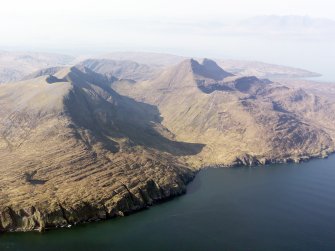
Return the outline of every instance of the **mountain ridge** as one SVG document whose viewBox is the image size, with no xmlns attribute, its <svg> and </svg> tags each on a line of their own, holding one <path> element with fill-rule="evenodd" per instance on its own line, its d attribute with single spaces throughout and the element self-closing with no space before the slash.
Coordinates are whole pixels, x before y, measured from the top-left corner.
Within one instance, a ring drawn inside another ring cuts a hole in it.
<svg viewBox="0 0 335 251">
<path fill-rule="evenodd" d="M 178 64 L 160 70 L 149 78 L 132 80 L 131 72 L 138 78 L 137 67 L 120 64 L 130 79 L 122 80 L 122 74 L 117 77 L 113 75 L 120 65 L 110 61 L 92 61 L 70 67 L 52 68 L 40 71 L 23 81 L 0 85 L 0 156 L 2 163 L 0 170 L 3 174 L 0 178 L 0 232 L 43 230 L 126 215 L 186 192 L 186 184 L 192 180 L 199 169 L 210 166 L 228 167 L 242 165 L 254 165 L 287 162 L 297 162 L 314 157 L 325 157 L 334 151 L 335 129 L 335 104 L 327 96 L 320 96 L 301 88 L 293 88 L 277 82 L 250 76 L 240 76 L 224 70 L 214 61 L 205 58 L 202 62 L 192 59 L 187 59 Z"/>
<path fill-rule="evenodd" d="M 0 51 L 0 83 L 13 82 L 32 78 L 55 67 L 68 67 L 72 65 L 92 60 L 101 62 L 111 60 L 115 63 L 104 65 L 100 64 L 102 72 L 101 73 L 109 71 L 114 68 L 113 72 L 118 69 L 121 70 L 128 69 L 124 73 L 120 72 L 115 75 L 124 74 L 115 77 L 127 78 L 131 75 L 134 80 L 135 76 L 133 70 L 138 71 L 137 76 L 138 80 L 142 80 L 150 78 L 158 71 L 166 67 L 179 63 L 188 57 L 177 56 L 169 54 L 136 52 L 120 52 L 101 55 L 80 56 L 76 57 L 66 55 L 30 52 L 18 52 Z M 243 76 L 253 75 L 262 78 L 287 78 L 310 77 L 317 77 L 321 75 L 319 74 L 300 69 L 258 62 L 226 59 L 214 59 L 218 64 L 229 72 Z"/>
<path fill-rule="evenodd" d="M 71 67 L 57 72 L 52 83 L 47 82 L 47 76 L 12 84 L 0 85 L 0 102 L 2 106 L 0 129 L 0 154 L 2 161 L 0 168 L 3 174 L 0 179 L 0 231 L 21 231 L 42 230 L 124 215 L 147 207 L 159 201 L 184 193 L 186 184 L 194 177 L 194 172 L 178 160 L 174 155 L 193 154 L 202 146 L 175 141 L 172 134 L 159 124 L 159 115 L 153 106 L 140 103 L 118 94 L 109 87 L 103 76 L 94 74 L 86 69 Z"/>
<path fill-rule="evenodd" d="M 288 100 L 286 96 L 297 96 L 297 91 L 275 82 L 260 79 L 253 77 L 228 76 L 220 80 L 199 74 L 192 74 L 185 65 L 198 65 L 192 60 L 187 60 L 164 71 L 161 75 L 151 81 L 145 81 L 129 88 L 124 85 L 115 85 L 114 88 L 121 93 L 150 104 L 157 105 L 164 119 L 163 124 L 176 135 L 179 140 L 201 143 L 206 145 L 202 152 L 197 157 L 191 156 L 190 160 L 201 165 L 220 165 L 229 166 L 237 164 L 251 164 L 276 162 L 295 161 L 313 156 L 324 156 L 333 151 L 333 128 L 328 132 L 319 129 L 320 125 L 314 125 L 306 122 L 305 115 L 296 109 L 296 103 L 300 103 L 304 107 L 309 99 L 319 100 L 318 98 L 307 94 L 302 95 L 302 102 L 298 99 Z M 318 105 L 327 106 L 326 102 Z M 256 135 L 263 135 L 262 139 Z"/>
</svg>

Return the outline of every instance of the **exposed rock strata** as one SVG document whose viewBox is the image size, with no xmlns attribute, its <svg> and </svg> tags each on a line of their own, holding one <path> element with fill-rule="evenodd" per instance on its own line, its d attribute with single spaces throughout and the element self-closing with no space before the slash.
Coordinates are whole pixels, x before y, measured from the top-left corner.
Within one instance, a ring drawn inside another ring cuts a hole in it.
<svg viewBox="0 0 335 251">
<path fill-rule="evenodd" d="M 201 63 L 194 60 L 187 60 L 154 76 L 151 68 L 144 65 L 90 60 L 71 68 L 51 68 L 37 72 L 25 81 L 0 86 L 0 152 L 0 231 L 28 231 L 70 226 L 86 222 L 126 215 L 156 203 L 184 193 L 188 182 L 192 180 L 197 169 L 207 166 L 223 166 L 254 165 L 285 162 L 297 162 L 313 157 L 324 157 L 334 150 L 335 128 L 334 101 L 298 88 L 293 88 L 255 77 L 239 77 L 223 70 L 213 61 L 206 59 Z M 134 78 L 124 81 L 119 78 L 131 78 L 131 71 L 137 70 Z"/>
<path fill-rule="evenodd" d="M 199 154 L 182 158 L 191 166 L 224 166 L 265 164 L 266 163 L 298 162 L 311 157 L 323 157 L 334 151 L 335 130 L 334 101 L 300 89 L 288 87 L 280 83 L 253 77 L 240 77 L 227 73 L 212 61 L 205 59 L 203 64 L 191 59 L 169 68 L 150 81 L 144 81 L 131 86 L 124 84 L 115 84 L 114 88 L 120 93 L 134 98 L 139 101 L 148 103 L 157 106 L 163 118 L 162 124 L 174 134 L 178 140 L 206 145 Z"/>
<path fill-rule="evenodd" d="M 195 154 L 201 150 L 202 145 L 175 141 L 172 134 L 160 124 L 160 115 L 155 107 L 121 96 L 111 89 L 108 84 L 109 79 L 83 68 L 63 69 L 54 76 L 44 76 L 24 82 L 1 85 L 0 90 L 0 160 L 0 231 L 20 231 L 41 230 L 124 215 L 147 207 L 155 203 L 184 193 L 186 184 L 194 177 L 194 171 L 178 160 L 174 155 L 184 155 Z"/>
<path fill-rule="evenodd" d="M 96 201 L 79 201 L 74 204 L 66 201 L 59 201 L 54 198 L 50 198 L 48 202 L 40 203 L 30 207 L 28 202 L 24 207 L 12 206 L 3 207 L 0 213 L 0 231 L 43 231 L 50 228 L 67 227 L 86 222 L 96 221 L 126 215 L 145 208 L 159 202 L 185 193 L 186 189 L 185 185 L 194 177 L 191 173 L 183 177 L 176 183 L 171 183 L 161 186 L 152 180 L 149 180 L 138 187 L 130 189 L 125 185 L 121 185 L 118 189 L 110 194 L 110 198 L 106 198 Z"/>
</svg>

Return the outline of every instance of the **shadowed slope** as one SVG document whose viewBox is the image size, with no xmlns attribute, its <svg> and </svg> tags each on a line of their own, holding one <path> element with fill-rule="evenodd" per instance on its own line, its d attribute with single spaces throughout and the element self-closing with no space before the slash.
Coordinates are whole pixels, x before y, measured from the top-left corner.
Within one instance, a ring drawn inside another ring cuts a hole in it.
<svg viewBox="0 0 335 251">
<path fill-rule="evenodd" d="M 82 65 L 50 72 L 37 78 L 0 86 L 0 172 L 0 231 L 24 231 L 64 226 L 126 214 L 146 207 L 156 202 L 185 192 L 185 184 L 193 178 L 194 172 L 188 168 L 187 163 L 196 167 L 211 165 L 222 165 L 227 166 L 239 164 L 249 165 L 272 162 L 299 161 L 306 158 L 325 156 L 334 150 L 335 128 L 334 102 L 300 89 L 290 88 L 277 83 L 252 77 L 239 77 L 228 73 L 206 58 L 202 64 L 194 60 L 187 60 L 163 71 L 153 79 L 136 83 L 119 80 L 107 72 L 102 75 Z"/>
<path fill-rule="evenodd" d="M 251 164 L 286 161 L 296 161 L 314 156 L 323 156 L 334 150 L 334 126 L 335 118 L 329 115 L 331 109 L 326 100 L 307 93 L 299 100 L 287 98 L 294 96 L 297 90 L 266 80 L 262 80 L 255 77 L 239 77 L 228 74 L 217 66 L 213 61 L 207 60 L 201 64 L 193 60 L 186 60 L 181 63 L 164 71 L 155 79 L 143 82 L 131 87 L 126 85 L 117 85 L 113 87 L 121 93 L 158 106 L 163 118 L 163 124 L 176 135 L 178 140 L 201 143 L 207 145 L 198 156 L 192 156 L 187 160 L 197 165 L 220 165 Z M 327 122 L 327 126 L 319 121 L 320 117 Z"/>
<path fill-rule="evenodd" d="M 23 231 L 50 228 L 122 215 L 141 209 L 157 201 L 185 192 L 185 185 L 193 176 L 193 172 L 170 154 L 181 155 L 195 154 L 202 150 L 202 145 L 178 142 L 173 139 L 173 135 L 159 123 L 160 117 L 156 108 L 119 95 L 109 87 L 109 79 L 84 68 L 72 68 L 59 71 L 53 77 L 53 81 L 45 81 L 51 77 L 44 76 L 24 82 L 0 85 L 0 155 L 1 161 L 0 170 L 2 174 L 0 180 L 0 231 Z"/>
</svg>

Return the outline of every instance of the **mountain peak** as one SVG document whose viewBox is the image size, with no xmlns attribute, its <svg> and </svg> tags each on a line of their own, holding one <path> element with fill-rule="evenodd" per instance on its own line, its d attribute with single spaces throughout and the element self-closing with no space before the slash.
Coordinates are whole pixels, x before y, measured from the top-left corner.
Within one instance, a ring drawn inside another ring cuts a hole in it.
<svg viewBox="0 0 335 251">
<path fill-rule="evenodd" d="M 204 59 L 201 63 L 193 58 L 189 58 L 174 66 L 169 68 L 164 71 L 156 78 L 150 82 L 151 85 L 162 89 L 171 88 L 198 88 L 205 85 L 213 85 L 219 82 L 223 82 L 225 78 L 234 75 L 225 71 L 216 64 L 216 62 L 209 59 Z"/>
<path fill-rule="evenodd" d="M 216 62 L 210 59 L 204 58 L 201 63 L 200 63 L 192 58 L 184 61 L 179 65 L 188 65 L 194 74 L 198 77 L 207 78 L 212 79 L 218 81 L 222 80 L 227 77 L 232 76 L 234 75 L 230 73 L 225 71 L 221 68 L 218 66 Z"/>
</svg>

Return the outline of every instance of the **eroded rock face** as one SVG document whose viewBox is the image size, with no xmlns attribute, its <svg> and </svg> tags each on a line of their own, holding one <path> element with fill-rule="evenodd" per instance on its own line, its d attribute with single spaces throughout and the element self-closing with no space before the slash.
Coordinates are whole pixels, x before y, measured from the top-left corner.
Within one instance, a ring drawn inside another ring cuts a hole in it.
<svg viewBox="0 0 335 251">
<path fill-rule="evenodd" d="M 49 229 L 126 215 L 161 201 L 183 194 L 186 190 L 186 184 L 192 180 L 196 170 L 205 166 L 219 166 L 254 165 L 283 162 L 297 162 L 312 157 L 324 157 L 334 151 L 335 129 L 334 102 L 309 92 L 259 78 L 235 76 L 223 70 L 213 61 L 207 59 L 200 63 L 194 60 L 187 60 L 166 70 L 146 81 L 121 81 L 107 70 L 117 71 L 122 65 L 110 61 L 105 69 L 101 60 L 96 65 L 94 61 L 86 61 L 88 68 L 83 64 L 70 68 L 62 68 L 58 71 L 53 69 L 38 73 L 37 78 L 0 86 L 0 231 L 25 231 Z M 141 72 L 145 66 L 130 64 Z"/>
<path fill-rule="evenodd" d="M 35 230 L 40 231 L 53 228 L 66 227 L 86 222 L 95 221 L 126 215 L 145 208 L 159 202 L 185 193 L 186 189 L 186 184 L 193 178 L 193 174 L 188 174 L 184 179 L 179 181 L 179 183 L 169 184 L 165 186 L 161 187 L 151 179 L 139 187 L 129 190 L 125 185 L 118 188 L 118 193 L 101 201 L 79 201 L 75 204 L 69 201 L 57 202 L 51 199 L 47 202 L 33 206 L 22 208 L 15 206 L 2 208 L 0 215 L 0 231 L 31 231 Z"/>
<path fill-rule="evenodd" d="M 249 165 L 295 161 L 296 162 L 312 157 L 323 157 L 334 151 L 335 129 L 334 105 L 332 100 L 317 96 L 300 89 L 291 88 L 279 83 L 253 77 L 243 77 L 227 74 L 214 63 L 207 59 L 205 63 L 200 63 L 194 60 L 186 60 L 178 65 L 167 69 L 156 78 L 133 86 L 123 85 L 115 85 L 114 88 L 121 93 L 150 104 L 156 105 L 164 118 L 163 125 L 176 135 L 177 139 L 188 142 L 199 143 L 205 145 L 200 153 L 183 158 L 192 166 L 222 166 Z"/>
<path fill-rule="evenodd" d="M 166 128 L 160 124 L 159 111 L 153 106 L 138 102 L 118 94 L 109 87 L 109 79 L 84 68 L 63 69 L 52 77 L 58 81 L 47 81 L 51 76 L 45 76 L 19 83 L 5 84 L 0 86 L 0 156 L 1 160 L 0 169 L 2 174 L 0 178 L 0 231 L 27 231 L 69 226 L 81 223 L 126 215 L 161 201 L 185 193 L 186 185 L 194 176 L 194 171 L 180 161 L 175 155 L 195 154 L 201 150 L 201 145 L 176 141 Z"/>
</svg>

